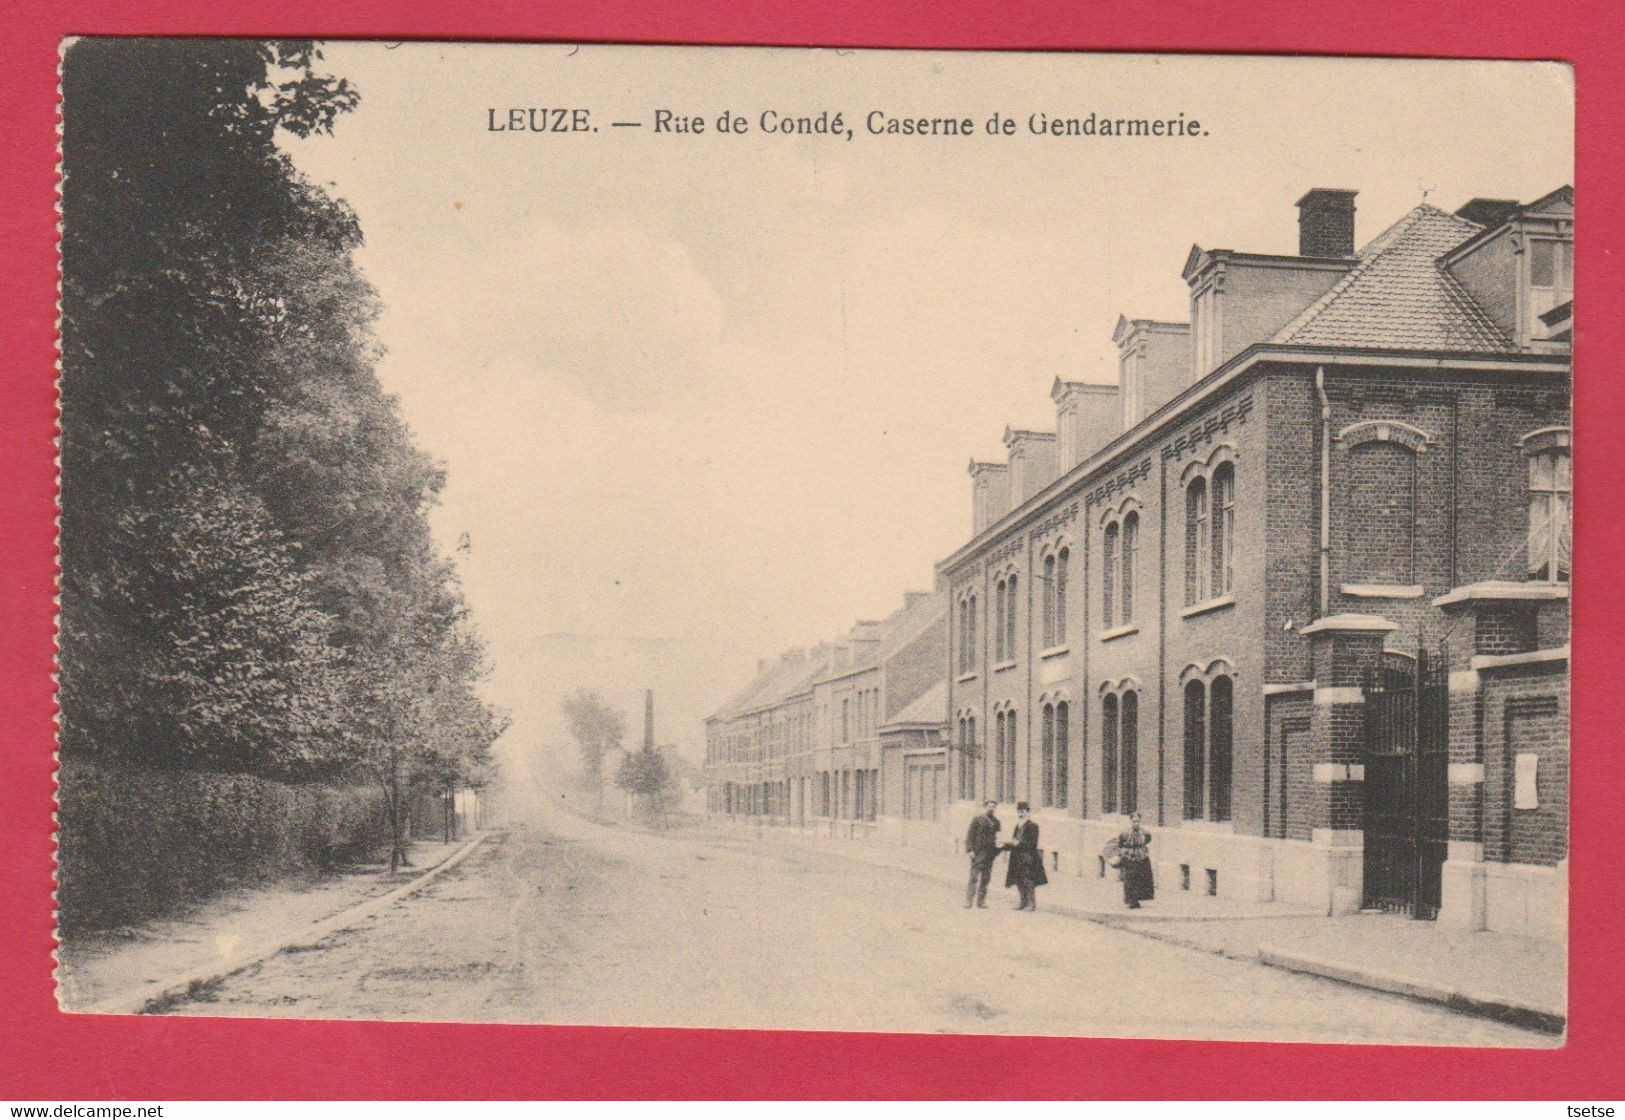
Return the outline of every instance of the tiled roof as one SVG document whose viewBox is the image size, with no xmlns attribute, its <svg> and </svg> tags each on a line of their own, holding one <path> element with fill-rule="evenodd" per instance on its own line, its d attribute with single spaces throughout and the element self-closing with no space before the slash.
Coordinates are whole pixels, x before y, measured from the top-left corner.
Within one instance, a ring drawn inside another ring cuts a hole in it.
<svg viewBox="0 0 1625 1120">
<path fill-rule="evenodd" d="M 1354 268 L 1269 341 L 1280 344 L 1442 350 L 1462 352 L 1503 353 L 1515 348 L 1437 259 L 1481 229 L 1477 224 L 1425 204 L 1412 210 L 1363 249 Z"/>
</svg>

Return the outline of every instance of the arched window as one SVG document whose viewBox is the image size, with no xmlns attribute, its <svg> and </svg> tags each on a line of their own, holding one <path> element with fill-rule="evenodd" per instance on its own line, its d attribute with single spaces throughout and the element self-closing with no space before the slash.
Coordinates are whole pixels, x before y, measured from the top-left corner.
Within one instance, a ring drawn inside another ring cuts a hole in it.
<svg viewBox="0 0 1625 1120">
<path fill-rule="evenodd" d="M 1209 818 L 1215 821 L 1228 821 L 1231 817 L 1233 706 L 1232 700 L 1233 688 L 1231 678 L 1220 675 L 1212 681 L 1209 692 Z"/>
<path fill-rule="evenodd" d="M 994 799 L 1001 802 L 1006 801 L 1005 772 L 1005 732 L 1006 714 L 1001 711 L 995 714 L 993 770 Z"/>
<path fill-rule="evenodd" d="M 974 791 L 967 779 L 968 777 L 966 763 L 969 756 L 967 719 L 961 716 L 957 722 L 957 737 L 955 741 L 958 748 L 958 766 L 954 775 L 957 779 L 957 793 L 962 800 L 974 797 Z"/>
<path fill-rule="evenodd" d="M 968 797 L 974 799 L 977 793 L 977 784 L 976 780 L 977 768 L 976 760 L 980 752 L 980 746 L 977 739 L 977 722 L 974 716 L 966 719 L 966 750 L 963 757 L 964 774 L 963 787 Z"/>
<path fill-rule="evenodd" d="M 959 750 L 959 768 L 951 775 L 959 780 L 959 798 L 971 797 L 970 788 L 965 783 L 965 754 L 969 754 L 965 746 L 965 716 L 960 714 L 959 721 L 954 726 L 959 733 L 954 739 L 954 744 Z"/>
<path fill-rule="evenodd" d="M 1117 695 L 1107 694 L 1102 701 L 1102 812 L 1115 813 L 1118 808 L 1118 754 L 1119 704 Z"/>
<path fill-rule="evenodd" d="M 1226 675 L 1217 675 L 1208 683 L 1196 678 L 1185 685 L 1185 819 L 1223 822 L 1231 819 L 1233 767 L 1233 679 Z"/>
<path fill-rule="evenodd" d="M 1055 751 L 1054 804 L 1063 810 L 1069 806 L 1069 703 L 1062 701 L 1055 705 L 1054 730 Z"/>
<path fill-rule="evenodd" d="M 1052 554 L 1045 556 L 1043 563 L 1042 594 L 1042 641 L 1045 649 L 1056 645 L 1055 630 L 1056 557 Z"/>
<path fill-rule="evenodd" d="M 1138 761 L 1137 754 L 1138 694 L 1134 691 L 1127 691 L 1122 696 L 1121 705 L 1119 743 L 1121 782 L 1122 788 L 1120 802 L 1124 813 L 1137 812 L 1137 793 Z"/>
<path fill-rule="evenodd" d="M 1054 804 L 1055 791 L 1054 782 L 1055 758 L 1055 712 L 1053 704 L 1044 704 L 1041 713 L 1041 805 L 1048 808 Z"/>
<path fill-rule="evenodd" d="M 957 620 L 957 635 L 959 644 L 957 666 L 958 671 L 962 674 L 968 671 L 968 655 L 970 647 L 968 628 L 968 599 L 961 599 L 958 605 Z"/>
<path fill-rule="evenodd" d="M 1349 509 L 1345 542 L 1345 566 L 1350 582 L 1409 585 L 1413 581 L 1414 563 L 1416 452 L 1400 442 L 1378 439 L 1358 444 L 1348 453 Z"/>
<path fill-rule="evenodd" d="M 1201 680 L 1192 680 L 1185 686 L 1184 723 L 1184 767 L 1185 819 L 1199 820 L 1205 817 L 1206 738 L 1206 686 Z"/>
<path fill-rule="evenodd" d="M 977 596 L 973 594 L 968 598 L 967 629 L 967 657 L 966 672 L 974 671 L 979 663 L 979 656 L 977 646 L 977 620 L 978 611 Z"/>
<path fill-rule="evenodd" d="M 1134 619 L 1135 570 L 1138 547 L 1139 514 L 1131 510 L 1123 518 L 1121 534 L 1121 601 L 1120 624 L 1130 625 Z"/>
<path fill-rule="evenodd" d="M 1531 579 L 1555 582 L 1569 580 L 1571 563 L 1572 475 L 1570 450 L 1566 447 L 1552 447 L 1529 455 L 1529 519 L 1528 542 L 1529 573 Z"/>
<path fill-rule="evenodd" d="M 1053 609 L 1054 614 L 1052 646 L 1064 645 L 1067 640 L 1067 588 L 1068 582 L 1069 548 L 1062 547 L 1056 555 L 1053 587 L 1054 591 Z"/>
<path fill-rule="evenodd" d="M 1017 725 L 1016 712 L 1012 709 L 1005 712 L 1005 764 L 1006 768 L 1005 783 L 1008 798 L 1013 801 L 1017 795 L 1017 786 L 1016 777 L 1017 773 L 1016 752 Z"/>
<path fill-rule="evenodd" d="M 1212 525 L 1211 561 L 1212 567 L 1210 594 L 1216 596 L 1228 593 L 1233 587 L 1234 508 L 1235 472 L 1232 463 L 1222 463 L 1213 472 L 1211 483 Z"/>
<path fill-rule="evenodd" d="M 996 583 L 995 613 L 993 626 L 994 644 L 994 664 L 1003 662 L 1006 658 L 1005 641 L 1005 623 L 1007 608 L 1007 590 L 1006 581 L 1001 578 Z"/>
<path fill-rule="evenodd" d="M 1007 596 L 1005 648 L 1005 660 L 1014 660 L 1017 655 L 1016 630 L 1017 608 L 1017 578 L 1013 573 L 1007 579 Z"/>
<path fill-rule="evenodd" d="M 1207 481 L 1199 476 L 1191 481 L 1186 492 L 1186 568 L 1185 572 L 1187 605 L 1198 603 L 1211 597 L 1211 551 Z"/>
<path fill-rule="evenodd" d="M 1103 536 L 1102 600 L 1102 620 L 1103 628 L 1109 630 L 1116 625 L 1116 577 L 1120 539 L 1120 530 L 1118 522 L 1114 521 L 1106 526 Z"/>
</svg>

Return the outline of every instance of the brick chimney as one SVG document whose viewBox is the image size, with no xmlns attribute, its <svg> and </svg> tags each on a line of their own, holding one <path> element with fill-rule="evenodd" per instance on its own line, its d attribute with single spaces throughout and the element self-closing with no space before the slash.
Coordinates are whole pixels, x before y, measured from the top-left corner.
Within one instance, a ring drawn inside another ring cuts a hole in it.
<svg viewBox="0 0 1625 1120">
<path fill-rule="evenodd" d="M 1355 190 L 1315 188 L 1308 191 L 1296 204 L 1299 210 L 1299 256 L 1336 258 L 1355 256 Z"/>
<path fill-rule="evenodd" d="M 654 747 L 654 704 L 652 690 L 646 690 L 645 699 L 645 711 L 643 744 L 645 749 L 652 751 Z"/>
</svg>

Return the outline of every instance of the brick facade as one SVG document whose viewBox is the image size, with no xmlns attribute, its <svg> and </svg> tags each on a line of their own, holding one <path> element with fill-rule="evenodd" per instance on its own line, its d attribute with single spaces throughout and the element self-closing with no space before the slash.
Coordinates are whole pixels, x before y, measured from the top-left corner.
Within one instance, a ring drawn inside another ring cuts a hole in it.
<svg viewBox="0 0 1625 1120">
<path fill-rule="evenodd" d="M 981 798 L 1033 802 L 1062 869 L 1096 874 L 1099 843 L 1121 827 L 1126 796 L 1155 831 L 1165 884 L 1190 874 L 1224 894 L 1285 898 L 1341 912 L 1361 905 L 1367 674 L 1411 664 L 1420 649 L 1449 662 L 1449 817 L 1443 919 L 1547 932 L 1539 916 L 1567 852 L 1567 591 L 1528 561 L 1534 517 L 1526 437 L 1567 450 L 1571 372 L 1566 342 L 1523 329 L 1530 305 L 1519 237 L 1572 238 L 1572 193 L 1566 188 L 1529 205 L 1495 211 L 1515 237 L 1476 223 L 1487 208 L 1472 202 L 1456 216 L 1421 205 L 1357 253 L 1352 250 L 1353 192 L 1318 190 L 1305 196 L 1302 257 L 1192 250 L 1184 272 L 1192 292 L 1192 325 L 1119 318 L 1125 429 L 1114 434 L 1077 418 L 1087 386 L 1056 380 L 1061 456 L 1052 463 L 1048 433 L 1006 431 L 1012 463 L 973 463 L 973 539 L 938 565 L 942 618 L 908 660 L 894 660 L 888 719 L 935 676 L 940 706 L 951 835 Z M 879 757 L 880 816 L 900 815 L 913 787 L 895 768 L 924 767 L 903 727 Z M 827 681 L 813 688 L 814 736 L 827 735 Z"/>
<path fill-rule="evenodd" d="M 1059 696 L 1070 705 L 1071 816 L 1083 821 L 1075 840 L 1057 843 L 1085 871 L 1093 838 L 1120 825 L 1125 696 L 1134 695 L 1136 806 L 1150 825 L 1164 829 L 1163 856 L 1214 869 L 1239 892 L 1300 891 L 1334 909 L 1359 905 L 1360 840 L 1365 816 L 1363 681 L 1386 656 L 1443 648 L 1451 621 L 1434 600 L 1475 580 L 1523 579 L 1530 506 L 1523 436 L 1570 422 L 1567 357 L 1483 342 L 1483 355 L 1402 346 L 1379 358 L 1351 339 L 1351 350 L 1238 345 L 1232 336 L 1215 351 L 1232 357 L 1105 447 L 1090 449 L 1055 483 L 995 519 L 938 570 L 953 599 L 978 604 L 977 647 L 947 675 L 950 714 L 975 718 L 980 734 L 968 784 L 956 779 L 956 798 L 1040 801 L 1036 712 Z M 1563 796 L 1542 794 L 1541 810 L 1514 816 L 1510 842 L 1487 843 L 1487 820 L 1505 800 L 1488 774 L 1494 738 L 1457 699 L 1451 726 L 1486 779 L 1451 794 L 1451 839 L 1483 838 L 1482 859 L 1551 863 L 1540 838 L 1567 827 Z M 1073 555 L 1065 647 L 1044 650 L 1028 638 L 1045 554 L 1065 544 Z M 1538 611 L 1486 610 L 1475 655 L 1491 656 L 1566 642 L 1566 629 Z M 1214 793 L 1190 790 L 1198 767 L 1211 782 L 1216 728 L 1187 717 L 1191 691 L 1211 697 L 1218 677 L 1230 691 L 1228 812 L 1213 813 Z M 1283 301 L 1329 300 L 1327 270 L 1360 284 L 1363 266 L 1305 267 L 1251 308 L 1231 306 L 1221 324 L 1292 318 Z M 1526 753 L 1566 751 L 1566 731 L 1545 708 L 1512 706 L 1508 734 L 1534 744 Z M 993 606 L 1012 575 L 1020 589 L 1014 657 L 993 650 Z M 1220 516 L 1212 489 L 1221 468 L 1233 476 L 1226 587 L 1214 571 Z M 1017 712 L 1015 788 L 999 786 L 997 720 Z M 1436 256 L 1438 237 L 1471 233 L 1442 215 L 1412 215 L 1398 226 L 1406 237 L 1425 226 Z M 1263 870 L 1247 837 L 1303 846 L 1277 853 L 1280 874 Z M 1140 529 L 1132 572 L 1123 568 L 1121 526 L 1132 512 Z M 1346 616 L 1356 629 L 1320 640 L 1305 631 Z M 1566 770 L 1540 756 L 1542 783 L 1566 782 Z M 1463 337 L 1490 338 L 1485 315 L 1458 328 Z M 1126 575 L 1136 589 L 1130 618 L 1120 601 Z M 953 644 L 962 641 L 962 615 L 950 614 Z"/>
</svg>

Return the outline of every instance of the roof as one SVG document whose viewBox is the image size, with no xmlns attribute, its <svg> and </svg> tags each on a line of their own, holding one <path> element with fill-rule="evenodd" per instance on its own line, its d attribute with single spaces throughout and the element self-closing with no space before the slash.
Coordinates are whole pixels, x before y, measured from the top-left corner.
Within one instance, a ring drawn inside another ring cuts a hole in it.
<svg viewBox="0 0 1625 1120">
<path fill-rule="evenodd" d="M 1481 230 L 1477 224 L 1425 204 L 1415 208 L 1362 249 L 1354 268 L 1268 341 L 1278 344 L 1321 346 L 1357 346 L 1385 349 L 1422 349 L 1472 353 L 1509 353 L 1516 349 L 1438 259 Z"/>
<path fill-rule="evenodd" d="M 887 621 L 886 635 L 876 652 L 876 660 L 883 663 L 917 639 L 946 615 L 948 598 L 946 591 L 939 590 L 923 594 L 894 613 Z"/>
<path fill-rule="evenodd" d="M 941 726 L 947 724 L 947 682 L 945 678 L 938 680 L 925 692 L 882 726 L 887 727 L 897 727 L 907 725 L 920 725 Z"/>
<path fill-rule="evenodd" d="M 779 703 L 809 688 L 813 680 L 827 668 L 829 661 L 829 651 L 821 646 L 800 659 L 782 658 L 757 675 L 747 686 L 728 700 L 709 719 L 714 720 L 726 720 Z"/>
</svg>

